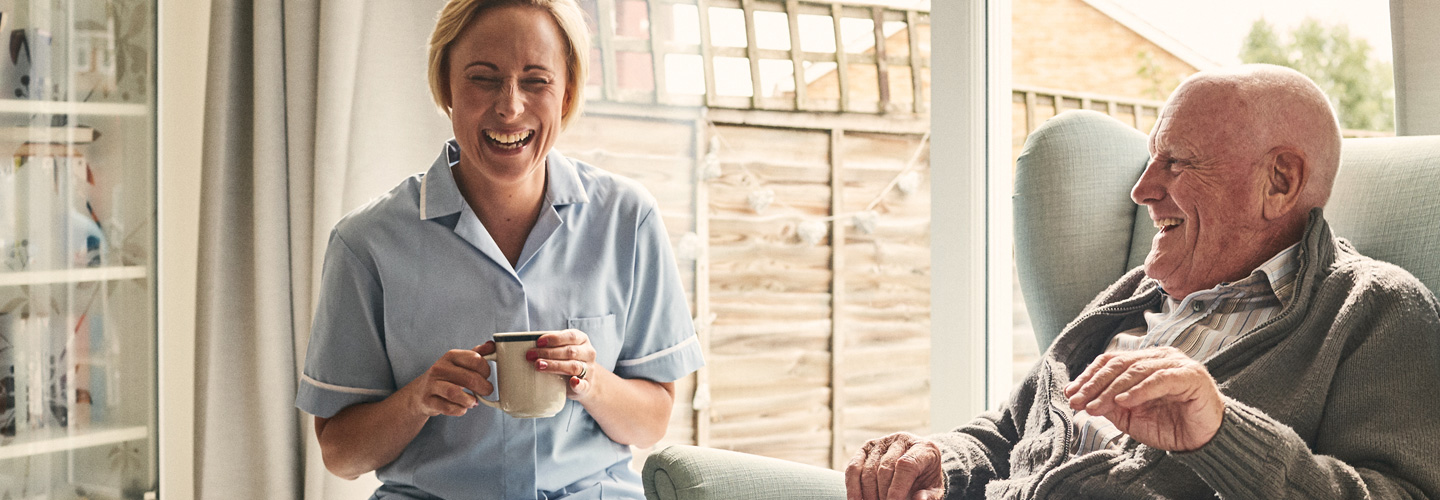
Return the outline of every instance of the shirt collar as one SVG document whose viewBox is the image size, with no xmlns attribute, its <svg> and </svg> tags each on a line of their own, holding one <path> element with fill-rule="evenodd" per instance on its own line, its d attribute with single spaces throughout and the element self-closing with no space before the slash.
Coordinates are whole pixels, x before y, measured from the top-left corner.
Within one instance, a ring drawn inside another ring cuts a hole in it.
<svg viewBox="0 0 1440 500">
<path fill-rule="evenodd" d="M 1299 266 L 1297 255 L 1300 250 L 1298 242 L 1279 252 L 1261 264 L 1246 277 L 1234 282 L 1221 283 L 1210 289 L 1194 292 L 1189 297 L 1199 297 L 1209 300 L 1213 298 L 1229 296 L 1248 296 L 1258 293 L 1273 293 L 1282 305 L 1287 304 L 1293 293 L 1293 286 Z M 1168 300 L 1178 302 L 1185 297 L 1172 297 L 1161 288 L 1160 293 Z"/>
<path fill-rule="evenodd" d="M 460 150 L 456 141 L 452 139 L 445 143 L 440 154 L 422 179 L 420 189 L 420 211 L 422 221 L 459 213 L 464 202 L 451 169 L 458 163 Z M 546 199 L 553 206 L 557 206 L 589 202 L 575 162 L 552 150 L 547 154 L 546 161 L 547 176 Z"/>
<path fill-rule="evenodd" d="M 1282 304 L 1288 303 L 1290 298 L 1293 294 L 1293 285 L 1299 266 L 1297 255 L 1301 249 L 1298 242 L 1286 248 L 1259 266 L 1252 274 L 1263 274 L 1273 292 L 1280 300 Z"/>
</svg>

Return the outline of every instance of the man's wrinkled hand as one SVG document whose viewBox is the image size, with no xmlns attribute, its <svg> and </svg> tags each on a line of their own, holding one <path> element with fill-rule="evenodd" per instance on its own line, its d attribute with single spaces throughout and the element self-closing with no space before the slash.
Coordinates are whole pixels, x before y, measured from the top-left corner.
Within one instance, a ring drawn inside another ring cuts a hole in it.
<svg viewBox="0 0 1440 500">
<path fill-rule="evenodd" d="M 939 500 L 943 498 L 944 488 L 941 452 L 935 443 L 912 434 L 901 432 L 868 441 L 850 461 L 845 470 L 847 500 Z"/>
<path fill-rule="evenodd" d="M 1119 353 L 1106 353 L 1096 358 L 1081 375 L 1064 388 L 1072 410 L 1084 410 L 1091 415 L 1104 417 L 1133 439 L 1154 448 L 1170 451 L 1191 451 L 1208 443 L 1218 431 L 1224 412 L 1224 404 L 1217 385 L 1204 366 L 1177 349 L 1166 346 Z"/>
</svg>

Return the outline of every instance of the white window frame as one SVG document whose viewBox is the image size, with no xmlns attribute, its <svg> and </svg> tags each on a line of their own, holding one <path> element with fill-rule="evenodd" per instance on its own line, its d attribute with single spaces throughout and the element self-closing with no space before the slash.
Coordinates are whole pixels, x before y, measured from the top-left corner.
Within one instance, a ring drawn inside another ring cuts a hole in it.
<svg viewBox="0 0 1440 500">
<path fill-rule="evenodd" d="M 994 407 L 1006 398 L 1011 390 L 1013 286 L 1011 279 L 1013 237 L 1011 195 L 1013 183 L 1010 164 L 1010 5 L 1008 0 L 935 1 L 932 13 L 932 46 L 950 49 L 932 51 L 932 136 L 931 319 L 931 429 L 938 432 L 963 424 L 985 409 Z"/>
</svg>

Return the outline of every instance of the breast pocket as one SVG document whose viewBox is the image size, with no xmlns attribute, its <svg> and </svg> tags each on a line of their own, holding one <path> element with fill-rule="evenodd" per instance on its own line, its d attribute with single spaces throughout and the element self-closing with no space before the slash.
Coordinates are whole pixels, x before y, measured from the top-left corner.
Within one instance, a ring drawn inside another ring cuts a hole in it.
<svg viewBox="0 0 1440 500">
<path fill-rule="evenodd" d="M 567 328 L 580 330 L 587 335 L 597 354 L 596 362 L 607 369 L 613 371 L 622 345 L 622 340 L 619 335 L 616 326 L 616 314 L 609 314 L 604 316 L 580 318 L 571 318 L 567 320 Z"/>
</svg>

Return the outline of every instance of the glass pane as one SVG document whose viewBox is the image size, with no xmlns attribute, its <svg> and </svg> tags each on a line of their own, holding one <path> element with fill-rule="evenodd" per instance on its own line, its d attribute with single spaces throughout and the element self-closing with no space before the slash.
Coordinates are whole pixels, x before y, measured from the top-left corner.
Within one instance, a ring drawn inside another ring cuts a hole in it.
<svg viewBox="0 0 1440 500">
<path fill-rule="evenodd" d="M 837 64 L 833 62 L 807 62 L 804 71 L 807 84 L 807 95 L 808 99 L 838 100 L 840 96 L 836 72 Z"/>
<path fill-rule="evenodd" d="M 845 51 L 849 53 L 863 53 L 872 51 L 875 45 L 874 22 L 870 19 L 864 19 L 845 17 L 841 19 L 841 30 Z"/>
<path fill-rule="evenodd" d="M 667 54 L 665 60 L 666 82 L 666 92 L 673 94 L 703 95 L 705 91 L 703 60 L 700 55 L 678 54 Z"/>
<path fill-rule="evenodd" d="M 694 5 L 676 4 L 671 6 L 674 28 L 671 32 L 671 40 L 684 44 L 700 44 L 698 8 Z"/>
<path fill-rule="evenodd" d="M 755 11 L 754 20 L 758 47 L 763 49 L 784 50 L 790 50 L 790 45 L 788 18 L 784 13 L 765 11 Z"/>
<path fill-rule="evenodd" d="M 642 39 L 649 39 L 650 35 L 649 31 L 650 27 L 646 2 L 637 0 L 624 0 L 616 3 L 615 28 L 617 36 Z"/>
<path fill-rule="evenodd" d="M 14 57 L 0 63 L 0 149 L 10 152 L 14 160 L 0 169 L 0 498 L 137 498 L 156 487 L 154 264 L 155 157 L 154 152 L 154 4 L 138 0 L 111 2 L 16 2 L 4 10 L 5 44 Z"/>
<path fill-rule="evenodd" d="M 806 14 L 801 14 L 798 19 L 801 36 L 801 47 L 803 51 L 812 52 L 835 53 L 834 23 L 832 17 Z"/>
<path fill-rule="evenodd" d="M 901 21 L 886 21 L 882 26 L 886 39 L 886 45 L 885 47 L 887 56 L 896 57 L 908 57 L 909 53 L 909 37 L 906 28 L 906 23 Z"/>
<path fill-rule="evenodd" d="M 617 84 L 621 89 L 650 91 L 654 89 L 654 71 L 652 67 L 651 53 L 645 52 L 631 52 L 617 51 L 615 55 L 617 70 Z"/>
<path fill-rule="evenodd" d="M 709 7 L 709 16 L 711 39 L 712 45 L 720 47 L 744 47 L 748 46 L 743 10 L 738 9 Z"/>
<path fill-rule="evenodd" d="M 716 91 L 719 96 L 753 96 L 754 92 L 749 63 L 749 59 L 745 58 L 723 57 L 715 57 L 713 61 L 714 66 Z"/>
<path fill-rule="evenodd" d="M 760 59 L 761 88 L 764 97 L 773 97 L 783 95 L 793 96 L 795 91 L 794 68 L 792 61 L 783 60 Z"/>
</svg>

